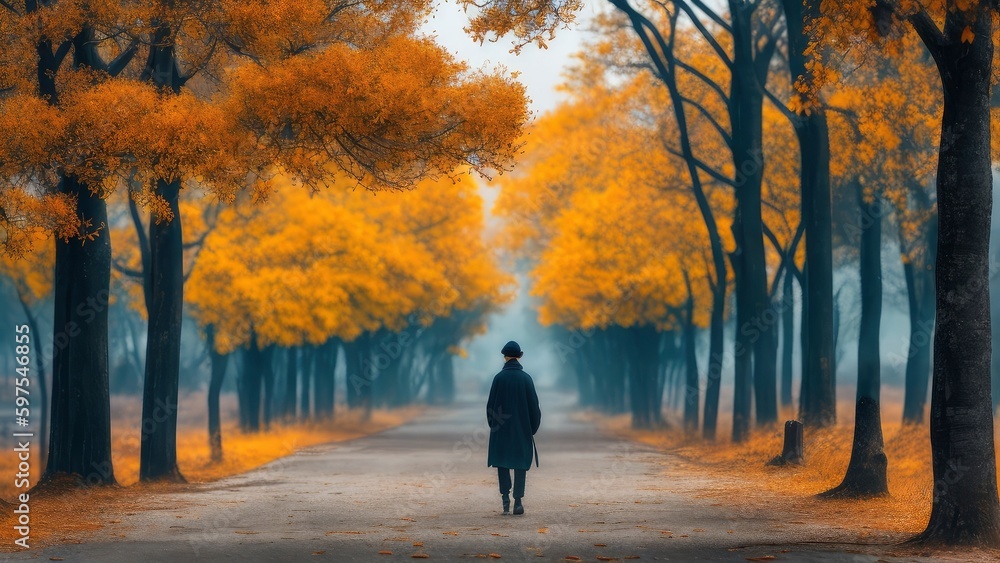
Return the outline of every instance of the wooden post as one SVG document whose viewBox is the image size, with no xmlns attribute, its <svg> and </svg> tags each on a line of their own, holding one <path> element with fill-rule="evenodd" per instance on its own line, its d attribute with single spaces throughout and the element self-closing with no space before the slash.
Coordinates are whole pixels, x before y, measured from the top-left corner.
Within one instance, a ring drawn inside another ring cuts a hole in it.
<svg viewBox="0 0 1000 563">
<path fill-rule="evenodd" d="M 782 454 L 769 461 L 767 465 L 784 465 L 793 464 L 800 465 L 804 464 L 803 435 L 803 426 L 802 422 L 795 420 L 790 420 L 785 422 L 784 431 L 784 441 Z"/>
</svg>

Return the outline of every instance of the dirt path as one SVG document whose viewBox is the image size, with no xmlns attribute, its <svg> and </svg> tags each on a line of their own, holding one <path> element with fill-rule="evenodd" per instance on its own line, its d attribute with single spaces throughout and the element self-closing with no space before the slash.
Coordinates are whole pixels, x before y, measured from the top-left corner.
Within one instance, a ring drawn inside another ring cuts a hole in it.
<svg viewBox="0 0 1000 563">
<path fill-rule="evenodd" d="M 543 407 L 542 428 L 537 439 L 541 466 L 528 472 L 524 516 L 502 516 L 494 469 L 485 467 L 487 431 L 483 404 L 466 402 L 447 412 L 430 412 L 407 425 L 334 446 L 313 447 L 242 475 L 172 493 L 150 495 L 150 511 L 106 516 L 104 529 L 82 543 L 55 545 L 39 550 L 3 554 L 3 558 L 108 561 L 176 561 L 238 559 L 259 561 L 322 560 L 351 561 L 390 560 L 424 554 L 437 560 L 500 556 L 505 560 L 558 560 L 571 555 L 586 560 L 637 557 L 641 560 L 743 560 L 766 556 L 798 561 L 920 561 L 891 546 L 846 545 L 856 539 L 857 533 L 809 524 L 799 515 L 733 507 L 700 494 L 714 486 L 689 469 L 671 471 L 663 454 L 646 447 L 600 435 L 590 424 L 572 419 L 568 402 L 555 407 L 557 394 L 540 390 Z"/>
</svg>

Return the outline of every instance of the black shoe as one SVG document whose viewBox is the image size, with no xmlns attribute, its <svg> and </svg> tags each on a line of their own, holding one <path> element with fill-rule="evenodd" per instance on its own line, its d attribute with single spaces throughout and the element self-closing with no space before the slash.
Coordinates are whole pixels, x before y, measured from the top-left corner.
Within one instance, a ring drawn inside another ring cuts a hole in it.
<svg viewBox="0 0 1000 563">
<path fill-rule="evenodd" d="M 515 515 L 524 515 L 524 509 L 521 503 L 521 498 L 515 498 L 513 513 Z"/>
<path fill-rule="evenodd" d="M 504 494 L 502 496 L 503 510 L 503 514 L 509 514 L 510 506 L 510 500 L 509 495 Z"/>
</svg>

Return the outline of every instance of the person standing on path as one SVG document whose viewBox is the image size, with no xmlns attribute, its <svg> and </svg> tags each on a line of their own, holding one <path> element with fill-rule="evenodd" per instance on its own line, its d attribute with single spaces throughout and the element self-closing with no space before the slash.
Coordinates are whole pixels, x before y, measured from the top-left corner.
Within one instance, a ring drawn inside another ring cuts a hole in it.
<svg viewBox="0 0 1000 563">
<path fill-rule="evenodd" d="M 490 436 L 488 452 L 488 466 L 497 467 L 504 514 L 508 514 L 510 509 L 511 471 L 514 472 L 513 492 L 515 501 L 513 513 L 517 515 L 523 514 L 522 498 L 524 494 L 526 473 L 530 467 L 533 457 L 537 466 L 538 462 L 533 437 L 540 425 L 541 416 L 538 399 L 531 377 L 524 371 L 518 360 L 524 355 L 517 341 L 509 341 L 501 350 L 505 360 L 504 368 L 494 377 L 487 403 L 487 421 L 490 428 Z"/>
</svg>

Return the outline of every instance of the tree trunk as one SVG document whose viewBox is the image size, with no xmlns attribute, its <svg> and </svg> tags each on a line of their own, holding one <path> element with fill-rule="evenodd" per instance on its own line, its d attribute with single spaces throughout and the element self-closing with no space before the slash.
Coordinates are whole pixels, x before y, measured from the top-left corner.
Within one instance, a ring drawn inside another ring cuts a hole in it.
<svg viewBox="0 0 1000 563">
<path fill-rule="evenodd" d="M 264 389 L 263 406 L 263 421 L 264 431 L 269 430 L 273 417 L 275 402 L 274 394 L 275 382 L 274 355 L 275 345 L 271 344 L 265 347 L 261 352 L 259 356 L 261 362 L 260 367 L 262 375 Z"/>
<path fill-rule="evenodd" d="M 780 395 L 781 405 L 786 407 L 791 406 L 793 401 L 792 396 L 793 371 L 792 367 L 794 347 L 794 297 L 793 290 L 794 276 L 791 268 L 787 268 L 784 275 L 782 303 L 784 307 L 782 311 L 782 356 L 781 391 Z"/>
<path fill-rule="evenodd" d="M 722 372 L 724 340 L 726 281 L 726 270 L 723 262 L 721 269 L 716 264 L 716 272 L 721 275 L 721 279 L 717 278 L 713 287 L 713 297 L 710 328 L 709 367 L 706 385 L 704 416 L 703 436 L 708 440 L 714 440 L 716 435 Z"/>
<path fill-rule="evenodd" d="M 736 442 L 742 442 L 749 437 L 752 402 L 752 390 L 751 386 L 752 374 L 752 353 L 747 332 L 739 328 L 750 326 L 751 321 L 749 308 L 745 306 L 747 301 L 747 285 L 741 280 L 744 273 L 742 266 L 742 256 L 733 252 L 731 259 L 733 265 L 735 289 L 738 304 L 742 298 L 743 308 L 737 306 L 736 317 L 736 329 L 734 337 L 734 394 L 732 440 Z M 734 221 L 734 233 L 738 230 Z"/>
<path fill-rule="evenodd" d="M 862 228 L 860 246 L 861 314 L 858 350 L 858 377 L 855 425 L 851 459 L 844 478 L 840 485 L 819 495 L 826 498 L 867 498 L 888 495 L 887 476 L 887 459 L 884 450 L 880 413 L 880 344 L 879 339 L 882 302 L 881 248 L 882 224 L 882 207 L 877 196 L 868 201 L 864 198 L 863 187 L 859 182 L 857 186 Z"/>
<path fill-rule="evenodd" d="M 76 200 L 76 212 L 88 240 L 56 240 L 54 287 L 53 372 L 51 423 L 48 458 L 43 481 L 60 474 L 69 474 L 91 485 L 116 483 L 112 464 L 109 384 L 108 379 L 108 308 L 110 293 L 111 246 L 106 203 L 100 194 L 70 175 L 60 177 L 58 191 Z M 51 43 L 46 40 L 37 44 L 39 93 L 48 98 L 50 104 L 58 105 L 55 76 L 59 63 L 53 56 Z M 74 38 L 74 66 L 85 69 L 98 67 L 98 55 L 91 37 L 94 31 L 86 29 Z"/>
<path fill-rule="evenodd" d="M 236 379 L 238 399 L 238 409 L 240 429 L 245 432 L 250 431 L 250 386 L 248 380 L 247 372 L 244 368 L 252 352 L 247 348 L 243 350 L 239 361 L 234 367 L 236 371 Z"/>
<path fill-rule="evenodd" d="M 939 66 L 944 96 L 941 139 L 937 179 L 939 233 L 937 249 L 936 286 L 937 325 L 934 337 L 934 361 L 930 421 L 933 472 L 935 485 L 933 505 L 929 522 L 918 542 L 1000 546 L 1000 504 L 997 491 L 993 414 L 990 392 L 991 330 L 989 290 L 989 241 L 992 205 L 989 102 L 993 54 L 992 3 L 981 3 L 967 12 L 949 11 L 945 17 L 944 44 L 929 45 Z M 975 36 L 969 44 L 959 40 L 970 27 Z"/>
<path fill-rule="evenodd" d="M 29 342 L 33 343 L 35 352 L 34 375 L 33 380 L 37 382 L 39 392 L 38 411 L 39 428 L 38 432 L 39 442 L 39 452 L 47 452 L 49 404 L 48 389 L 40 330 L 36 317 L 27 303 L 24 295 L 18 289 L 18 297 L 26 318 L 30 336 Z"/>
<path fill-rule="evenodd" d="M 925 239 L 927 247 L 921 262 L 914 264 L 910 259 L 904 260 L 904 276 L 906 283 L 910 318 L 909 327 L 909 343 L 907 351 L 903 413 L 903 423 L 922 424 L 924 420 L 931 372 L 931 358 L 935 316 L 935 251 L 937 243 L 937 220 L 936 215 L 931 218 Z M 932 208 L 925 193 L 923 197 L 911 198 L 920 204 L 922 210 L 931 213 Z"/>
<path fill-rule="evenodd" d="M 753 393 L 757 427 L 767 427 L 775 425 L 778 419 L 778 399 L 777 395 L 778 379 L 778 321 L 780 317 L 779 310 L 769 297 L 766 302 L 766 307 L 760 322 L 760 339 L 754 353 L 754 388 Z"/>
<path fill-rule="evenodd" d="M 363 408 L 366 416 L 371 413 L 372 403 L 372 386 L 377 373 L 371 361 L 370 333 L 363 333 L 350 344 L 346 345 L 348 365 L 347 380 L 348 403 L 351 408 Z"/>
<path fill-rule="evenodd" d="M 149 270 L 143 272 L 147 298 L 148 326 L 142 416 L 142 435 L 140 453 L 140 481 L 184 481 L 176 465 L 176 433 L 183 295 L 183 246 L 181 222 L 178 203 L 182 180 L 177 178 L 157 180 L 157 192 L 168 204 L 172 218 L 151 215 L 149 227 Z M 163 25 L 156 30 L 141 79 L 152 83 L 164 92 L 179 93 L 180 83 L 170 27 Z"/>
<path fill-rule="evenodd" d="M 295 346 L 287 348 L 287 360 L 285 374 L 285 390 L 283 414 L 286 420 L 294 420 L 296 416 L 298 372 L 298 350 Z"/>
<path fill-rule="evenodd" d="M 764 164 L 762 145 L 762 114 L 763 94 L 754 69 L 755 50 L 752 29 L 752 12 L 755 5 L 732 0 L 729 1 L 734 53 L 731 75 L 729 111 L 732 134 L 732 153 L 736 185 L 736 215 L 732 226 L 736 247 L 733 264 L 740 269 L 736 279 L 737 287 L 736 404 L 734 408 L 733 440 L 739 442 L 748 438 L 753 385 L 758 394 L 758 418 L 761 423 L 776 421 L 776 371 L 774 365 L 768 365 L 767 351 L 776 331 L 766 324 L 767 284 L 761 213 L 761 187 Z"/>
<path fill-rule="evenodd" d="M 806 268 L 804 272 L 803 297 L 802 348 L 803 366 L 800 401 L 800 418 L 805 424 L 817 427 L 833 425 L 836 420 L 835 356 L 833 326 L 832 241 L 832 222 L 829 159 L 829 138 L 825 111 L 821 105 L 794 122 L 800 150 L 800 171 L 802 220 L 805 224 L 806 250 Z M 793 82 L 801 76 L 810 76 L 809 64 L 811 57 L 807 53 L 810 37 L 803 25 L 819 17 L 819 2 L 804 3 L 800 0 L 783 0 L 789 43 L 789 66 Z"/>
<path fill-rule="evenodd" d="M 689 277 L 686 269 L 683 273 L 687 292 L 687 297 L 684 315 L 684 352 L 685 374 L 684 410 L 683 414 L 685 431 L 692 433 L 697 432 L 699 419 L 699 400 L 700 396 L 698 371 L 696 351 L 696 328 L 694 322 L 694 298 Z"/>
<path fill-rule="evenodd" d="M 262 379 L 261 352 L 258 348 L 256 336 L 252 335 L 250 341 L 244 351 L 244 359 L 240 378 L 243 383 L 242 393 L 244 393 L 244 400 L 241 404 L 241 410 L 244 410 L 244 416 L 241 416 L 242 428 L 245 432 L 258 432 L 260 428 L 260 415 Z"/>
<path fill-rule="evenodd" d="M 438 393 L 435 401 L 439 404 L 449 404 L 453 402 L 455 393 L 454 354 L 447 352 L 439 359 L 437 372 L 438 388 Z"/>
<path fill-rule="evenodd" d="M 315 347 L 307 346 L 302 348 L 301 371 L 301 384 L 299 414 L 299 420 L 305 420 L 309 419 L 311 415 L 310 406 L 310 382 L 314 369 Z"/>
<path fill-rule="evenodd" d="M 1000 405 L 1000 330 L 992 330 L 992 349 L 998 351 L 992 354 L 991 369 L 992 380 L 991 389 L 993 404 L 993 408 L 995 415 Z M 991 283 L 991 325 L 1000 327 L 1000 289 Z M 991 272 L 1000 267 L 1000 245 L 996 245 L 991 261 Z M 996 241 L 1000 237 L 1000 233 L 994 231 L 991 235 L 992 240 Z"/>
<path fill-rule="evenodd" d="M 223 456 L 220 413 L 220 395 L 228 364 L 229 355 L 217 352 L 214 346 L 214 327 L 209 326 L 206 331 L 207 341 L 211 362 L 211 376 L 208 394 L 208 426 L 209 440 L 212 462 L 220 462 Z"/>
<path fill-rule="evenodd" d="M 339 342 L 335 339 L 331 339 L 316 349 L 313 376 L 314 381 L 315 409 L 317 417 L 333 417 L 335 407 L 335 372 L 339 347 Z"/>
<path fill-rule="evenodd" d="M 340 339 L 333 339 L 327 343 L 328 349 L 327 365 L 325 368 L 328 374 L 327 395 L 324 400 L 328 406 L 327 412 L 330 417 L 333 417 L 335 413 L 335 403 L 336 379 L 335 374 L 340 348 Z"/>
<path fill-rule="evenodd" d="M 650 340 L 649 333 L 655 331 L 651 326 L 625 328 L 615 328 L 616 335 L 625 346 L 624 360 L 627 364 L 629 401 L 632 414 L 632 427 L 639 429 L 649 429 L 654 427 L 654 413 L 651 412 L 647 382 L 655 376 L 648 371 L 651 367 L 655 370 L 656 362 L 651 365 L 648 361 Z"/>
<path fill-rule="evenodd" d="M 57 239 L 54 282 L 53 373 L 50 443 L 44 479 L 60 474 L 71 474 L 91 485 L 116 483 L 111 456 L 111 433 L 108 370 L 108 315 L 111 251 L 106 203 L 101 196 L 72 176 L 64 176 L 59 182 L 59 192 L 77 199 L 77 213 L 91 239 L 83 241 Z"/>
<path fill-rule="evenodd" d="M 180 179 L 169 183 L 158 181 L 158 193 L 166 201 L 173 216 L 168 222 L 164 217 L 152 216 L 149 223 L 150 259 L 151 270 L 146 273 L 152 299 L 147 305 L 149 315 L 143 395 L 142 426 L 140 453 L 140 481 L 146 482 L 160 480 L 179 482 L 184 481 L 177 466 L 176 440 L 183 292 L 183 254 L 179 207 Z"/>
<path fill-rule="evenodd" d="M 362 387 L 370 383 L 367 379 L 363 377 L 362 372 L 361 355 L 359 351 L 359 344 L 357 339 L 351 342 L 345 342 L 344 346 L 345 350 L 346 379 L 347 383 L 346 388 L 346 400 L 348 408 L 352 409 L 358 407 L 360 403 L 360 395 Z"/>
</svg>

